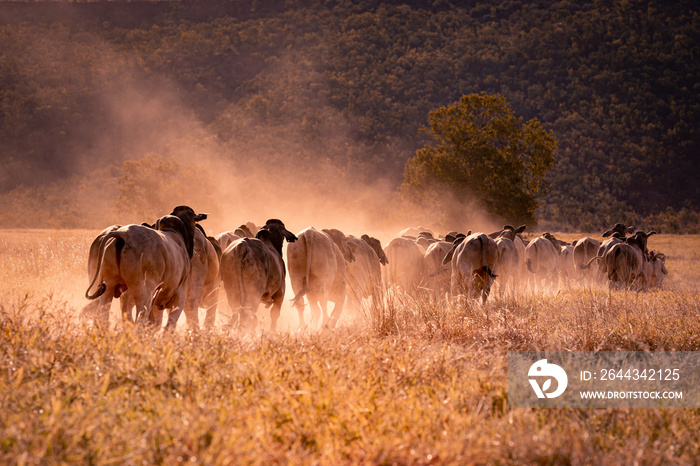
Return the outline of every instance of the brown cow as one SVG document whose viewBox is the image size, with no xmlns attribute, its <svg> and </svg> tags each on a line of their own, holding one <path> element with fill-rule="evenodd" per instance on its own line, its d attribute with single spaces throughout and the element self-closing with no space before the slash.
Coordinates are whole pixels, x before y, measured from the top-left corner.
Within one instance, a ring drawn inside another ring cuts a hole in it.
<svg viewBox="0 0 700 466">
<path fill-rule="evenodd" d="M 589 262 L 592 258 L 596 256 L 602 242 L 590 237 L 584 237 L 574 242 L 573 258 L 574 266 L 576 269 L 583 273 L 583 278 L 586 285 L 590 286 L 595 283 L 595 271 L 591 269 L 582 270 L 582 267 Z"/>
<path fill-rule="evenodd" d="M 544 233 L 543 235 L 534 239 L 527 244 L 525 251 L 525 262 L 527 270 L 531 273 L 527 280 L 532 284 L 533 291 L 538 288 L 544 283 L 544 289 L 552 291 L 557 288 L 558 284 L 560 263 L 559 262 L 560 247 L 556 239 L 550 233 Z"/>
<path fill-rule="evenodd" d="M 484 233 L 475 233 L 465 238 L 459 238 L 454 241 L 451 249 L 443 260 L 443 265 L 452 262 L 451 291 L 453 297 L 470 294 L 475 299 L 481 296 L 482 304 L 486 302 L 489 295 L 491 286 L 496 276 L 494 272 L 497 266 L 498 258 L 498 247 L 493 239 Z"/>
<path fill-rule="evenodd" d="M 239 313 L 239 328 L 245 332 L 253 332 L 257 325 L 257 311 L 261 303 L 271 308 L 270 315 L 270 330 L 275 332 L 285 293 L 285 280 L 286 274 L 282 251 L 284 239 L 293 244 L 298 238 L 287 230 L 281 220 L 271 219 L 257 233 L 255 238 L 242 238 L 230 244 L 222 254 L 221 265 L 221 276 L 229 306 L 233 311 Z"/>
</svg>

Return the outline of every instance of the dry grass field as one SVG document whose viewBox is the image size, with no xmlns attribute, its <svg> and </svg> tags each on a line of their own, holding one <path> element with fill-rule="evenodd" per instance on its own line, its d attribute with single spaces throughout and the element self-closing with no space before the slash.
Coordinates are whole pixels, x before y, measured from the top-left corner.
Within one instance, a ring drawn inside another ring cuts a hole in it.
<svg viewBox="0 0 700 466">
<path fill-rule="evenodd" d="M 700 236 L 653 236 L 648 248 L 666 253 L 669 275 L 661 292 L 609 292 L 603 289 L 564 289 L 556 294 L 489 300 L 485 307 L 396 298 L 371 310 L 367 319 L 343 322 L 333 332 L 286 332 L 242 337 L 220 329 L 192 334 L 179 327 L 174 334 L 116 327 L 107 332 L 79 322 L 76 316 L 85 302 L 87 251 L 96 231 L 0 230 L 0 464 L 176 464 L 696 464 L 700 459 L 700 409 L 511 409 L 507 402 L 507 352 L 518 350 L 700 350 Z M 289 326 L 296 326 L 296 316 L 285 306 Z"/>
</svg>

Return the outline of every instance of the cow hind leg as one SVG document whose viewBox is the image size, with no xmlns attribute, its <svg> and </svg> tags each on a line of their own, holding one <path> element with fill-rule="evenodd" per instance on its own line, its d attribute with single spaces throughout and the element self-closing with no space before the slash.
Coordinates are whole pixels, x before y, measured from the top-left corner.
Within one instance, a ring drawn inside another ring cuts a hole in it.
<svg viewBox="0 0 700 466">
<path fill-rule="evenodd" d="M 491 278 L 486 270 L 480 269 L 474 273 L 473 277 L 474 295 L 474 299 L 481 297 L 482 303 L 484 305 L 490 293 L 491 283 Z"/>
<path fill-rule="evenodd" d="M 195 293 L 189 293 L 185 303 L 184 310 L 185 315 L 188 327 L 192 330 L 199 330 L 199 313 L 198 304 L 199 300 L 191 295 Z M 179 314 L 177 317 L 179 318 Z"/>
<path fill-rule="evenodd" d="M 82 321 L 92 318 L 94 318 L 96 314 L 99 307 L 99 300 L 94 300 L 87 303 L 81 310 L 79 314 L 79 319 Z"/>
<path fill-rule="evenodd" d="M 314 293 L 315 294 L 308 294 L 307 297 L 311 314 L 310 323 L 310 328 L 314 329 L 318 328 L 318 324 L 323 311 L 324 318 L 324 322 L 327 309 L 327 301 L 324 296 L 320 296 Z M 318 303 L 324 303 L 323 308 Z"/>
<path fill-rule="evenodd" d="M 334 328 L 342 314 L 346 297 L 346 290 L 344 289 L 334 297 L 334 308 L 329 320 L 327 321 L 327 325 L 323 325 L 328 328 Z"/>
<path fill-rule="evenodd" d="M 174 331 L 176 327 L 181 314 L 186 304 L 187 300 L 186 296 L 182 296 L 182 293 L 178 293 L 174 299 L 175 304 L 168 313 L 168 318 L 165 329 L 167 331 Z"/>
<path fill-rule="evenodd" d="M 203 301 L 206 314 L 204 321 L 204 327 L 208 329 L 213 328 L 215 323 L 218 305 L 218 285 L 212 289 L 207 292 L 205 289 L 206 296 L 205 294 Z"/>
<path fill-rule="evenodd" d="M 283 295 L 279 296 L 275 296 L 270 313 L 270 332 L 277 332 L 277 323 L 281 313 L 281 309 L 283 301 Z"/>
<path fill-rule="evenodd" d="M 304 297 L 300 296 L 298 299 L 294 300 L 293 305 L 294 307 L 297 311 L 299 318 L 298 330 L 302 330 L 304 327 Z"/>
<path fill-rule="evenodd" d="M 94 318 L 94 322 L 96 326 L 105 328 L 109 328 L 109 315 L 114 289 L 107 289 L 105 293 L 100 296 L 98 304 L 95 310 Z"/>
</svg>

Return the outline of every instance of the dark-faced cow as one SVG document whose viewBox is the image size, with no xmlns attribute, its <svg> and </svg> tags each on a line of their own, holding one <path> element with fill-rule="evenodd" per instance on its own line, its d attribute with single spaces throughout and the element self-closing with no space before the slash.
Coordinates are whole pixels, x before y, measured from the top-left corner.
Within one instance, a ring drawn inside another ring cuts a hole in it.
<svg viewBox="0 0 700 466">
<path fill-rule="evenodd" d="M 244 332 L 253 332 L 257 325 L 257 311 L 261 303 L 270 308 L 270 330 L 275 332 L 285 293 L 285 280 L 286 274 L 282 251 L 283 243 L 285 239 L 291 244 L 297 240 L 296 236 L 287 230 L 281 220 L 271 219 L 256 234 L 256 238 L 242 238 L 231 243 L 223 253 L 221 261 L 221 277 L 227 297 L 229 307 L 239 315 L 239 327 Z"/>
</svg>

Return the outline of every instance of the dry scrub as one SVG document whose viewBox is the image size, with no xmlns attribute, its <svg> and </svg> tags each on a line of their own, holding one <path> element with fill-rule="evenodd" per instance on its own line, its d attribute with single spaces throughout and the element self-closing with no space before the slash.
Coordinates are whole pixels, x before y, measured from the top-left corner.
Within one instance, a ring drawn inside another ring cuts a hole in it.
<svg viewBox="0 0 700 466">
<path fill-rule="evenodd" d="M 507 352 L 514 350 L 700 350 L 700 299 L 696 289 L 674 283 L 675 265 L 669 261 L 669 290 L 652 293 L 612 293 L 595 290 L 567 290 L 553 296 L 525 296 L 488 302 L 486 307 L 396 297 L 369 310 L 368 318 L 327 333 L 286 333 L 243 338 L 220 330 L 192 335 L 180 330 L 169 336 L 144 330 L 99 331 L 74 319 L 81 300 L 40 283 L 58 284 L 63 280 L 85 281 L 80 250 L 92 237 L 77 233 L 59 242 L 64 253 L 54 252 L 58 259 L 75 255 L 75 262 L 62 267 L 43 262 L 53 248 L 41 249 L 41 238 L 58 233 L 36 233 L 32 251 L 24 252 L 1 233 L 3 298 L 0 308 L 0 400 L 0 462 L 37 464 L 66 462 L 108 464 L 163 463 L 246 464 L 295 463 L 474 464 L 487 463 L 588 464 L 694 464 L 700 456 L 700 410 L 669 409 L 509 409 L 507 405 Z M 30 278 L 29 273 L 43 273 L 45 278 Z"/>
</svg>

